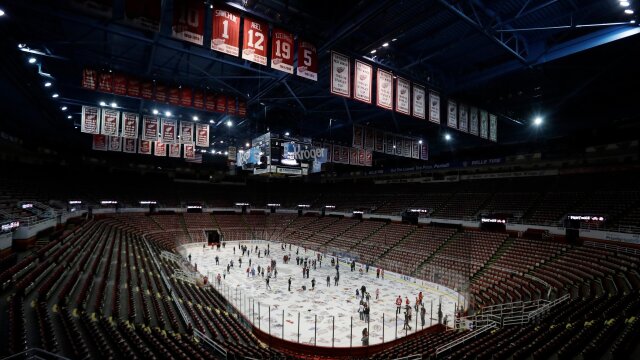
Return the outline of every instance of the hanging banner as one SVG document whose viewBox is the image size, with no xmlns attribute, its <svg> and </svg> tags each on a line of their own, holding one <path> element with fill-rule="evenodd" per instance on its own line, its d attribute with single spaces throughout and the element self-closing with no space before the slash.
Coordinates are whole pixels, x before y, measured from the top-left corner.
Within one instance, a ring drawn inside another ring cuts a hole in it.
<svg viewBox="0 0 640 360">
<path fill-rule="evenodd" d="M 196 145 L 202 147 L 209 147 L 209 125 L 207 124 L 196 124 Z"/>
<path fill-rule="evenodd" d="M 138 137 L 138 127 L 139 119 L 138 114 L 134 113 L 127 112 L 123 112 L 123 121 L 122 138 L 132 138 L 134 139 Z"/>
<path fill-rule="evenodd" d="M 160 28 L 161 14 L 161 6 L 162 0 L 136 0 L 134 1 L 125 1 L 124 18 L 124 22 L 136 27 L 153 32 L 158 32 Z"/>
<path fill-rule="evenodd" d="M 155 91 L 155 99 L 157 102 L 164 103 L 167 101 L 167 87 L 164 85 L 160 84 L 156 84 Z"/>
<path fill-rule="evenodd" d="M 364 165 L 370 167 L 372 166 L 372 153 L 373 155 L 372 151 L 368 150 L 365 150 L 365 161 Z"/>
<path fill-rule="evenodd" d="M 418 141 L 414 140 L 412 140 L 411 143 L 411 157 L 415 159 L 419 159 L 420 157 L 420 145 Z"/>
<path fill-rule="evenodd" d="M 272 45 L 271 64 L 271 68 L 291 74 L 293 74 L 293 53 L 294 51 L 293 34 L 277 28 L 275 28 L 272 33 Z"/>
<path fill-rule="evenodd" d="M 478 120 L 479 122 L 478 115 L 478 109 L 475 107 L 471 107 L 470 110 L 470 133 L 477 136 L 478 134 Z"/>
<path fill-rule="evenodd" d="M 204 23 L 205 25 L 204 19 L 205 9 L 204 2 L 200 0 L 173 0 L 173 13 L 172 36 L 175 38 L 199 45 L 203 46 Z"/>
<path fill-rule="evenodd" d="M 227 113 L 230 115 L 235 115 L 237 114 L 236 107 L 236 103 L 235 98 L 233 98 L 229 97 L 228 99 L 227 97 Z"/>
<path fill-rule="evenodd" d="M 169 144 L 168 147 L 168 151 L 169 157 L 176 158 L 180 158 L 181 156 L 181 149 L 182 145 L 178 143 L 174 144 Z"/>
<path fill-rule="evenodd" d="M 206 93 L 205 104 L 205 110 L 209 112 L 215 112 L 216 110 L 216 101 L 217 99 L 216 94 L 209 92 Z"/>
<path fill-rule="evenodd" d="M 83 69 L 81 86 L 86 89 L 95 90 L 97 86 L 98 82 L 98 74 L 96 70 L 88 69 L 84 68 L 86 69 Z"/>
<path fill-rule="evenodd" d="M 490 113 L 489 118 L 489 130 L 490 128 L 489 136 L 490 140 L 494 142 L 497 142 L 497 116 Z"/>
<path fill-rule="evenodd" d="M 351 91 L 350 86 L 351 85 L 350 78 L 350 58 L 337 52 L 331 51 L 331 67 L 330 90 L 332 94 L 350 98 Z"/>
<path fill-rule="evenodd" d="M 339 145 L 333 145 L 332 150 L 332 154 L 331 156 L 332 162 L 336 163 L 340 163 L 341 161 L 341 156 L 340 152 L 341 150 Z"/>
<path fill-rule="evenodd" d="M 429 150 L 427 141 L 423 141 L 422 145 L 421 143 L 420 155 L 420 159 L 423 160 L 428 160 L 429 158 Z"/>
<path fill-rule="evenodd" d="M 107 151 L 108 149 L 108 141 L 107 136 L 99 134 L 95 134 L 93 135 L 92 148 L 94 150 L 103 151 Z"/>
<path fill-rule="evenodd" d="M 393 106 L 393 77 L 391 73 L 377 68 L 377 80 L 376 87 L 377 93 L 376 100 L 377 106 L 381 107 L 385 109 L 392 110 Z"/>
<path fill-rule="evenodd" d="M 358 165 L 363 166 L 365 165 L 366 158 L 365 151 L 364 149 L 358 149 L 357 154 L 358 152 Z"/>
<path fill-rule="evenodd" d="M 143 115 L 142 140 L 153 141 L 157 141 L 159 137 L 159 121 L 156 117 L 148 115 Z"/>
<path fill-rule="evenodd" d="M 108 149 L 109 151 L 120 152 L 122 151 L 122 137 L 116 136 L 109 136 L 108 139 Z"/>
<path fill-rule="evenodd" d="M 167 144 L 166 144 L 162 142 L 154 142 L 154 155 L 157 156 L 166 156 L 167 152 Z M 174 144 L 169 144 L 172 145 Z"/>
<path fill-rule="evenodd" d="M 148 81 L 145 81 L 141 83 L 140 94 L 143 99 L 151 100 L 154 96 L 153 92 L 154 88 L 154 84 L 153 83 Z"/>
<path fill-rule="evenodd" d="M 403 137 L 397 136 L 395 136 L 395 144 L 394 149 L 395 155 L 402 156 L 403 154 L 403 145 L 404 147 Z"/>
<path fill-rule="evenodd" d="M 438 93 L 430 90 L 429 95 L 429 121 L 439 124 L 440 124 L 441 121 L 440 116 L 440 97 Z"/>
<path fill-rule="evenodd" d="M 127 77 L 123 74 L 115 74 L 114 77 L 113 84 L 113 88 L 114 94 L 119 95 L 126 95 L 127 93 Z"/>
<path fill-rule="evenodd" d="M 213 14 L 212 29 L 211 49 L 237 57 L 239 55 L 239 51 L 240 17 L 238 13 L 219 9 L 215 9 Z"/>
<path fill-rule="evenodd" d="M 161 121 L 161 141 L 166 144 L 172 144 L 177 142 L 177 121 L 172 119 L 162 118 Z"/>
<path fill-rule="evenodd" d="M 372 75 L 373 70 L 372 66 L 358 60 L 355 60 L 354 87 L 354 99 L 370 104 L 372 103 Z"/>
<path fill-rule="evenodd" d="M 395 154 L 395 138 L 392 134 L 388 133 L 384 133 L 385 139 L 385 153 L 388 154 Z"/>
<path fill-rule="evenodd" d="M 243 36 L 243 42 L 242 59 L 244 59 L 262 65 L 267 65 L 267 48 L 269 28 L 267 24 L 263 22 L 244 17 Z"/>
<path fill-rule="evenodd" d="M 82 106 L 81 123 L 81 132 L 85 133 L 94 134 L 99 134 L 101 125 L 100 122 L 101 118 L 100 115 L 100 109 L 96 107 Z"/>
<path fill-rule="evenodd" d="M 200 89 L 196 89 L 193 93 L 193 107 L 199 109 L 203 109 L 205 106 L 204 96 L 204 92 Z"/>
<path fill-rule="evenodd" d="M 374 146 L 375 138 L 375 130 L 371 128 L 366 127 L 364 130 L 365 130 L 364 139 L 364 148 L 368 150 L 373 150 Z"/>
<path fill-rule="evenodd" d="M 227 108 L 227 99 L 225 95 L 219 94 L 216 98 L 216 111 L 221 113 L 225 113 Z"/>
<path fill-rule="evenodd" d="M 152 142 L 150 141 L 144 140 L 140 140 L 139 143 L 138 153 L 141 154 L 150 155 L 151 153 L 151 147 Z"/>
<path fill-rule="evenodd" d="M 403 114 L 408 115 L 410 114 L 410 82 L 407 80 L 397 76 L 396 87 L 396 111 Z"/>
<path fill-rule="evenodd" d="M 411 149 L 412 144 L 412 140 L 408 138 L 403 138 L 403 143 L 402 156 L 407 157 L 411 157 L 411 155 L 412 147 Z"/>
<path fill-rule="evenodd" d="M 412 116 L 421 119 L 426 119 L 425 106 L 425 88 L 421 86 L 413 84 L 412 111 Z"/>
<path fill-rule="evenodd" d="M 246 116 L 246 109 L 247 105 L 246 101 L 242 101 L 242 100 L 238 102 L 238 116 L 242 118 L 245 118 Z"/>
<path fill-rule="evenodd" d="M 353 137 L 352 146 L 357 148 L 361 148 L 363 145 L 363 141 L 364 131 L 363 126 L 359 125 L 353 125 Z"/>
<path fill-rule="evenodd" d="M 358 165 L 358 153 L 359 149 L 353 148 L 347 148 L 349 152 L 349 164 L 354 165 Z"/>
<path fill-rule="evenodd" d="M 381 130 L 376 130 L 375 133 L 375 141 L 374 150 L 378 152 L 384 152 L 384 132 L 380 131 Z"/>
<path fill-rule="evenodd" d="M 190 122 L 185 122 L 181 121 L 180 124 L 180 143 L 187 144 L 193 144 L 194 142 L 194 123 Z"/>
<path fill-rule="evenodd" d="M 480 137 L 486 139 L 488 138 L 488 114 L 486 111 L 482 110 L 480 112 Z"/>
<path fill-rule="evenodd" d="M 180 89 L 177 87 L 172 87 L 168 89 L 167 99 L 168 103 L 172 105 L 179 105 L 180 103 Z"/>
<path fill-rule="evenodd" d="M 321 147 L 327 150 L 327 162 L 333 162 L 333 145 L 329 143 L 323 143 Z"/>
<path fill-rule="evenodd" d="M 466 132 L 468 132 L 468 108 L 465 104 L 460 104 L 458 109 L 459 113 L 459 130 Z"/>
<path fill-rule="evenodd" d="M 191 87 L 184 86 L 181 88 L 180 97 L 180 105 L 184 107 L 191 107 L 192 105 L 192 94 L 193 92 Z"/>
<path fill-rule="evenodd" d="M 137 79 L 133 77 L 129 77 L 128 79 L 127 88 L 127 95 L 131 97 L 137 97 L 135 98 L 141 97 L 141 85 L 140 80 Z"/>
<path fill-rule="evenodd" d="M 227 150 L 227 156 L 228 154 L 227 160 L 230 161 L 234 162 L 237 161 L 237 148 L 234 146 L 229 146 Z"/>
<path fill-rule="evenodd" d="M 136 153 L 137 140 L 136 139 L 126 138 L 124 139 L 123 152 L 126 153 Z"/>
<path fill-rule="evenodd" d="M 113 78 L 112 73 L 108 72 L 102 72 L 104 73 L 100 73 L 98 79 L 99 79 L 98 86 L 98 91 L 108 93 L 112 93 L 113 91 Z"/>
<path fill-rule="evenodd" d="M 341 163 L 345 164 L 349 164 L 350 158 L 350 148 L 345 146 L 341 146 L 340 149 L 340 155 Z"/>
<path fill-rule="evenodd" d="M 447 116 L 447 126 L 452 128 L 456 128 L 457 130 L 457 105 L 456 101 L 450 99 L 449 101 L 448 99 Z"/>
<path fill-rule="evenodd" d="M 192 160 L 195 159 L 195 148 L 193 145 L 189 144 L 185 144 L 183 145 L 184 149 L 184 158 Z"/>
<path fill-rule="evenodd" d="M 116 110 L 111 109 L 103 108 L 101 112 L 102 116 L 102 123 L 101 134 L 109 136 L 119 136 L 120 116 L 120 112 Z"/>
<path fill-rule="evenodd" d="M 305 41 L 298 41 L 298 60 L 297 75 L 301 77 L 315 81 L 317 81 L 318 67 L 318 63 L 316 49 L 315 45 Z"/>
</svg>

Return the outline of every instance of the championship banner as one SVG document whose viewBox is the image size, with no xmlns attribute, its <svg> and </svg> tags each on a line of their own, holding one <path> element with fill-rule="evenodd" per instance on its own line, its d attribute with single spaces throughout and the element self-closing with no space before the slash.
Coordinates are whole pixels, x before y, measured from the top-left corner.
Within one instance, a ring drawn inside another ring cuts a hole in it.
<svg viewBox="0 0 640 360">
<path fill-rule="evenodd" d="M 181 88 L 180 97 L 180 105 L 184 107 L 191 107 L 192 105 L 192 88 L 190 87 L 184 86 Z"/>
<path fill-rule="evenodd" d="M 377 106 L 390 110 L 392 110 L 393 106 L 393 77 L 391 73 L 377 68 L 377 80 L 376 87 L 377 93 L 376 100 Z"/>
<path fill-rule="evenodd" d="M 219 112 L 224 113 L 226 112 L 227 100 L 226 96 L 221 94 L 219 94 L 216 98 L 216 111 Z"/>
<path fill-rule="evenodd" d="M 395 138 L 392 134 L 388 133 L 384 133 L 385 141 L 385 153 L 388 154 L 395 154 Z"/>
<path fill-rule="evenodd" d="M 235 115 L 237 114 L 236 107 L 236 103 L 235 98 L 228 98 L 227 101 L 227 113 L 230 115 Z"/>
<path fill-rule="evenodd" d="M 358 153 L 359 149 L 353 148 L 347 148 L 349 152 L 349 161 L 348 163 L 352 165 L 358 165 Z"/>
<path fill-rule="evenodd" d="M 153 97 L 153 92 L 154 86 L 153 88 L 153 83 L 148 81 L 145 81 L 141 83 L 140 90 L 140 94 L 143 99 L 151 100 Z"/>
<path fill-rule="evenodd" d="M 429 149 L 427 141 L 423 141 L 420 151 L 420 159 L 425 161 L 429 159 Z"/>
<path fill-rule="evenodd" d="M 215 9 L 213 15 L 212 28 L 211 49 L 237 57 L 239 54 L 240 17 L 238 13 L 219 9 Z"/>
<path fill-rule="evenodd" d="M 490 113 L 489 118 L 489 130 L 490 128 L 489 134 L 490 141 L 497 142 L 497 116 Z"/>
<path fill-rule="evenodd" d="M 477 136 L 478 134 L 478 120 L 479 122 L 478 115 L 478 109 L 475 107 L 471 107 L 470 110 L 470 133 Z"/>
<path fill-rule="evenodd" d="M 468 132 L 468 109 L 467 105 L 461 104 L 459 106 L 459 130 L 466 132 Z"/>
<path fill-rule="evenodd" d="M 137 97 L 135 98 L 141 97 L 141 85 L 140 80 L 137 79 L 132 77 L 128 77 L 127 90 L 127 95 L 131 97 Z"/>
<path fill-rule="evenodd" d="M 486 111 L 482 110 L 480 112 L 480 137 L 486 139 L 488 138 L 488 114 Z"/>
<path fill-rule="evenodd" d="M 267 41 L 269 30 L 268 24 L 245 17 L 244 19 L 243 34 L 243 42 L 242 59 L 243 59 L 262 65 L 267 65 Z"/>
<path fill-rule="evenodd" d="M 381 130 L 377 130 L 375 131 L 374 150 L 378 152 L 384 152 L 384 132 L 380 131 Z"/>
<path fill-rule="evenodd" d="M 407 138 L 403 138 L 403 145 L 402 152 L 402 156 L 407 157 L 411 157 L 411 150 L 412 152 L 411 143 L 411 139 Z"/>
<path fill-rule="evenodd" d="M 359 149 L 357 150 L 358 156 L 358 165 L 363 166 L 365 165 L 366 158 L 365 154 L 365 150 L 363 149 Z"/>
<path fill-rule="evenodd" d="M 175 38 L 199 45 L 203 46 L 204 23 L 205 25 L 204 17 L 205 11 L 204 2 L 200 0 L 173 0 L 173 13 L 172 36 Z"/>
<path fill-rule="evenodd" d="M 114 94 L 119 95 L 126 95 L 127 93 L 127 79 L 125 75 L 123 74 L 115 74 L 114 77 L 113 84 L 113 88 Z"/>
<path fill-rule="evenodd" d="M 441 121 L 440 116 L 440 98 L 439 94 L 433 91 L 429 91 L 429 121 L 439 124 L 440 124 Z"/>
<path fill-rule="evenodd" d="M 397 76 L 396 87 L 396 111 L 403 114 L 408 115 L 410 114 L 410 82 L 407 80 Z"/>
<path fill-rule="evenodd" d="M 193 107 L 199 109 L 203 109 L 205 106 L 204 96 L 204 92 L 200 89 L 196 89 L 195 91 L 194 89 L 193 100 Z"/>
<path fill-rule="evenodd" d="M 372 82 L 373 70 L 372 66 L 358 60 L 355 60 L 354 87 L 354 99 L 370 104 L 372 103 Z"/>
<path fill-rule="evenodd" d="M 84 68 L 86 69 L 83 69 L 81 87 L 86 89 L 95 90 L 97 86 L 98 82 L 98 74 L 96 70 L 88 69 Z"/>
<path fill-rule="evenodd" d="M 150 141 L 144 140 L 140 140 L 139 143 L 138 153 L 141 154 L 151 155 L 151 147 L 152 142 Z"/>
<path fill-rule="evenodd" d="M 164 103 L 167 101 L 167 87 L 164 85 L 160 84 L 156 84 L 155 93 L 155 99 L 157 102 Z"/>
<path fill-rule="evenodd" d="M 457 103 L 453 100 L 448 100 L 447 115 L 447 125 L 448 127 L 456 129 L 458 127 L 457 124 Z"/>
<path fill-rule="evenodd" d="M 116 136 L 109 136 L 108 139 L 108 151 L 121 152 L 122 150 L 122 137 Z"/>
<path fill-rule="evenodd" d="M 154 32 L 158 32 L 160 27 L 161 15 L 161 6 L 162 0 L 137 0 L 133 1 L 125 1 L 124 22 L 142 29 Z"/>
<path fill-rule="evenodd" d="M 275 28 L 272 33 L 272 45 L 271 64 L 271 68 L 291 74 L 293 74 L 293 50 L 294 52 L 293 34 L 280 29 Z"/>
<path fill-rule="evenodd" d="M 93 135 L 92 148 L 93 150 L 102 151 L 106 151 L 108 150 L 108 146 L 107 142 L 108 142 L 107 136 L 99 134 L 95 134 Z"/>
<path fill-rule="evenodd" d="M 194 142 L 194 123 L 190 122 L 185 122 L 181 121 L 180 124 L 180 143 L 187 144 L 193 144 Z"/>
<path fill-rule="evenodd" d="M 341 163 L 345 164 L 349 164 L 350 158 L 350 148 L 345 146 L 341 146 L 340 149 L 340 155 Z"/>
<path fill-rule="evenodd" d="M 217 99 L 215 94 L 210 92 L 208 92 L 207 94 L 206 92 L 205 103 L 205 110 L 209 112 L 215 112 L 216 110 L 216 101 Z"/>
<path fill-rule="evenodd" d="M 109 136 L 119 136 L 120 116 L 120 112 L 116 110 L 106 108 L 101 110 L 102 118 L 102 123 L 101 134 Z"/>
<path fill-rule="evenodd" d="M 402 156 L 403 152 L 403 148 L 404 144 L 403 142 L 403 138 L 399 136 L 395 136 L 395 145 L 394 149 L 395 155 Z"/>
<path fill-rule="evenodd" d="M 361 148 L 363 145 L 363 139 L 364 133 L 363 126 L 359 125 L 353 125 L 353 139 L 352 146 L 357 148 Z"/>
<path fill-rule="evenodd" d="M 375 130 L 371 128 L 365 127 L 364 142 L 364 148 L 368 150 L 373 150 L 374 146 L 375 138 Z"/>
<path fill-rule="evenodd" d="M 412 116 L 421 119 L 426 119 L 425 110 L 425 88 L 421 86 L 413 84 L 412 111 Z"/>
<path fill-rule="evenodd" d="M 317 54 L 315 45 L 305 41 L 298 41 L 298 60 L 297 75 L 304 78 L 312 80 L 317 81 L 318 69 L 318 65 Z"/>
<path fill-rule="evenodd" d="M 246 102 L 241 100 L 241 101 L 238 102 L 238 116 L 242 118 L 246 117 L 246 109 L 247 105 Z"/>
<path fill-rule="evenodd" d="M 157 156 L 166 156 L 167 154 L 167 144 L 166 144 L 162 142 L 154 142 L 154 155 Z"/>
<path fill-rule="evenodd" d="M 100 109 L 96 107 L 82 106 L 81 123 L 81 132 L 85 133 L 94 134 L 99 134 L 101 122 L 100 121 Z"/>
<path fill-rule="evenodd" d="M 113 78 L 112 73 L 100 73 L 98 77 L 99 81 L 98 84 L 98 91 L 107 93 L 111 93 L 113 90 Z"/>
<path fill-rule="evenodd" d="M 172 119 L 162 118 L 161 121 L 161 141 L 166 144 L 172 144 L 177 142 L 177 121 Z"/>
<path fill-rule="evenodd" d="M 135 139 L 126 138 L 124 139 L 123 152 L 126 153 L 136 153 L 137 140 Z"/>
<path fill-rule="evenodd" d="M 181 156 L 181 149 L 182 145 L 178 143 L 174 144 L 168 144 L 168 151 L 169 157 L 174 158 L 180 158 Z"/>
<path fill-rule="evenodd" d="M 180 104 L 180 89 L 177 87 L 171 87 L 168 92 L 167 99 L 168 103 L 172 105 L 176 105 L 176 106 Z"/>
<path fill-rule="evenodd" d="M 420 151 L 419 142 L 415 140 L 412 140 L 411 143 L 411 157 L 415 159 L 419 159 L 420 157 Z"/>
<path fill-rule="evenodd" d="M 184 158 L 192 160 L 195 159 L 195 148 L 193 145 L 189 144 L 185 144 L 183 145 L 184 149 Z"/>
<path fill-rule="evenodd" d="M 331 51 L 331 64 L 330 92 L 335 95 L 343 96 L 348 98 L 351 94 L 350 69 L 350 58 L 337 52 Z"/>
<path fill-rule="evenodd" d="M 365 164 L 363 165 L 370 167 L 372 166 L 372 157 L 373 152 L 369 150 L 365 150 Z"/>
<path fill-rule="evenodd" d="M 209 147 L 209 125 L 207 124 L 196 124 L 196 145 L 202 147 Z"/>
<path fill-rule="evenodd" d="M 341 156 L 340 151 L 341 153 L 341 147 L 338 145 L 333 145 L 332 150 L 331 162 L 340 163 L 341 161 Z"/>
<path fill-rule="evenodd" d="M 142 139 L 148 141 L 157 141 L 159 137 L 159 121 L 156 117 L 148 115 L 143 115 Z"/>
<path fill-rule="evenodd" d="M 123 116 L 122 135 L 123 138 L 131 138 L 136 139 L 138 136 L 138 128 L 139 118 L 138 114 L 134 113 L 127 112 L 123 112 Z"/>
</svg>

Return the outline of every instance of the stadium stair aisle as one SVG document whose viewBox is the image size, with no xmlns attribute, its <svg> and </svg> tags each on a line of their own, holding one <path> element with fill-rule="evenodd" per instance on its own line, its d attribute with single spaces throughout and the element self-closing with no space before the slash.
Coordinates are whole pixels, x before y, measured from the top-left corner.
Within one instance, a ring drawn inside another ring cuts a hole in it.
<svg viewBox="0 0 640 360">
<path fill-rule="evenodd" d="M 410 231 L 403 236 L 400 240 L 385 250 L 373 264 L 373 265 L 377 265 L 378 260 L 384 260 L 386 255 L 390 252 L 395 248 L 402 246 L 404 241 L 409 237 L 416 231 L 417 227 L 413 227 Z"/>
<path fill-rule="evenodd" d="M 188 228 L 184 217 L 185 215 L 181 213 L 181 214 L 178 215 L 178 220 L 180 224 L 180 228 L 186 233 L 188 238 L 190 242 L 194 242 L 194 240 Z"/>
<path fill-rule="evenodd" d="M 418 266 L 415 271 L 410 274 L 410 276 L 414 276 L 414 277 L 421 272 L 426 265 L 430 263 L 430 261 L 434 258 L 445 248 L 446 248 L 449 243 L 454 240 L 459 233 L 457 232 L 455 233 L 454 233 L 442 243 L 437 247 L 437 249 Z"/>
<path fill-rule="evenodd" d="M 473 282 L 483 275 L 493 264 L 503 256 L 506 251 L 510 248 L 514 241 L 512 238 L 507 238 L 500 246 L 496 251 L 480 270 L 479 270 L 471 277 L 470 281 Z"/>
</svg>

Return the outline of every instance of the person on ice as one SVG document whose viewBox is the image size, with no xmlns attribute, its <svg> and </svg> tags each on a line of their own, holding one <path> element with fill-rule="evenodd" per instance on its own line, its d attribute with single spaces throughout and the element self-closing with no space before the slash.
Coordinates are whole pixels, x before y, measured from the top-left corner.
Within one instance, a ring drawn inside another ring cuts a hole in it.
<svg viewBox="0 0 640 360">
<path fill-rule="evenodd" d="M 315 282 L 315 278 L 314 277 L 311 281 L 312 286 L 311 289 L 314 290 L 316 281 Z"/>
<path fill-rule="evenodd" d="M 288 282 L 288 291 L 291 291 L 291 284 L 292 280 L 291 277 L 289 277 Z"/>
<path fill-rule="evenodd" d="M 402 299 L 400 295 L 399 295 L 396 300 L 395 302 L 397 307 L 396 314 L 400 314 L 401 313 Z"/>
<path fill-rule="evenodd" d="M 330 275 L 327 275 L 326 281 L 327 283 L 327 287 L 330 287 Z"/>
</svg>

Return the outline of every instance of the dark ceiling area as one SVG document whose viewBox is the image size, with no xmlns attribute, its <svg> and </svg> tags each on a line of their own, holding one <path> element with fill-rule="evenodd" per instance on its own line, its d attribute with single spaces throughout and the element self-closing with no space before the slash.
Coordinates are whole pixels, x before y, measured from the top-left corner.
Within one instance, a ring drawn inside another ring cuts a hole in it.
<svg viewBox="0 0 640 360">
<path fill-rule="evenodd" d="M 180 119 L 214 120 L 211 140 L 240 145 L 266 131 L 284 132 L 346 144 L 350 142 L 353 123 L 426 139 L 434 155 L 456 149 L 492 148 L 497 144 L 446 127 L 333 95 L 329 91 L 329 52 L 335 50 L 440 92 L 444 99 L 453 98 L 498 114 L 498 145 L 509 145 L 582 134 L 609 138 L 633 136 L 623 129 L 637 129 L 640 118 L 637 105 L 639 97 L 640 29 L 631 10 L 640 11 L 640 0 L 624 7 L 616 0 L 379 0 L 375 1 L 233 0 L 223 3 L 204 1 L 207 5 L 231 7 L 315 43 L 318 50 L 318 82 L 305 79 L 210 50 L 206 45 L 211 38 L 211 15 L 205 17 L 204 47 L 171 38 L 171 23 L 174 0 L 162 0 L 160 31 L 155 33 L 138 29 L 121 22 L 125 0 L 98 0 L 114 5 L 111 18 L 99 17 L 78 10 L 72 4 L 88 2 L 81 0 L 57 1 L 20 0 L 0 2 L 4 15 L 0 19 L 3 107 L 7 111 L 2 123 L 4 131 L 20 136 L 57 137 L 61 142 L 89 148 L 90 140 L 78 130 L 81 106 L 116 101 L 121 109 L 147 114 L 154 108 L 170 109 Z M 82 69 L 86 67 L 135 75 L 146 79 L 224 93 L 247 103 L 247 118 L 170 107 L 147 100 L 99 93 L 80 88 Z M 532 127 L 532 119 L 538 116 L 545 120 L 539 128 Z M 454 143 L 444 144 L 443 134 L 452 134 Z M 32 56 L 38 60 L 32 65 L 28 61 Z M 224 126 L 229 119 L 233 127 Z"/>
</svg>

